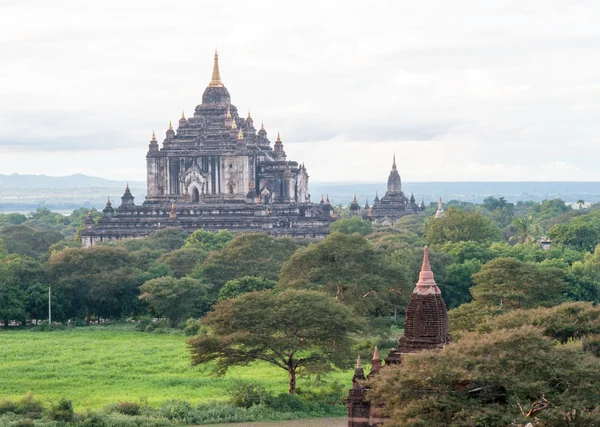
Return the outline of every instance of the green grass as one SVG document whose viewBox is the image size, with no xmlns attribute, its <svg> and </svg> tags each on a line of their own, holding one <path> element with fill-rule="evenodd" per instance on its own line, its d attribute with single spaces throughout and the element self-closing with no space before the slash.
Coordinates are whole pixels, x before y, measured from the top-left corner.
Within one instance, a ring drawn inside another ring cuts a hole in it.
<svg viewBox="0 0 600 427">
<path fill-rule="evenodd" d="M 287 391 L 287 375 L 285 371 L 264 363 L 256 363 L 249 366 L 232 368 L 225 377 L 215 377 L 210 366 L 192 367 L 186 345 L 187 337 L 181 335 L 141 333 L 128 328 L 116 327 L 91 327 L 49 332 L 24 331 L 0 331 L 0 399 L 19 397 L 30 391 L 43 402 L 53 402 L 62 397 L 72 400 L 76 411 L 101 408 L 110 403 L 121 401 L 137 401 L 145 398 L 151 406 L 157 406 L 168 399 L 179 399 L 186 400 L 193 404 L 205 401 L 227 399 L 224 390 L 237 379 L 255 382 L 276 393 Z M 350 385 L 352 374 L 348 372 L 335 372 L 327 379 Z"/>
</svg>

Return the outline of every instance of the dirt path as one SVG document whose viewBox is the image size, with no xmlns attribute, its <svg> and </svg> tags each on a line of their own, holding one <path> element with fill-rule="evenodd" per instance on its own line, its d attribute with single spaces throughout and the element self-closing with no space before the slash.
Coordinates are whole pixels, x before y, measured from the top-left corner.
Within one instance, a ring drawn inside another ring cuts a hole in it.
<svg viewBox="0 0 600 427">
<path fill-rule="evenodd" d="M 231 424 L 216 424 L 197 426 L 194 427 L 347 427 L 347 418 L 320 418 L 318 419 L 286 421 L 262 422 L 237 423 Z"/>
</svg>

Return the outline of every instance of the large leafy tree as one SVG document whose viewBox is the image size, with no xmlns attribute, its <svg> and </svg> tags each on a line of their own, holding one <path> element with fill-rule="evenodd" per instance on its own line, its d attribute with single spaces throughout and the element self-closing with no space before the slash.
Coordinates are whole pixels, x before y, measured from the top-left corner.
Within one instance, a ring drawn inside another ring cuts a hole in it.
<svg viewBox="0 0 600 427">
<path fill-rule="evenodd" d="M 548 232 L 548 237 L 556 244 L 561 244 L 572 247 L 578 250 L 591 251 L 594 247 L 600 243 L 600 220 L 596 219 L 595 221 L 576 218 L 565 224 L 558 224 L 553 226 Z"/>
<path fill-rule="evenodd" d="M 566 284 L 563 279 L 566 272 L 558 268 L 550 267 L 536 263 L 523 262 L 512 258 L 498 258 L 485 264 L 479 272 L 473 275 L 473 280 L 477 284 L 470 289 L 475 303 L 482 305 L 501 305 L 507 309 L 526 308 L 533 308 L 539 306 L 551 306 L 564 301 L 562 293 L 565 289 Z"/>
<path fill-rule="evenodd" d="M 200 316 L 206 309 L 206 296 L 208 292 L 208 286 L 203 284 L 198 280 L 190 278 L 184 278 L 178 279 L 170 277 L 162 277 L 146 281 L 140 288 L 141 294 L 138 298 L 148 304 L 153 313 L 160 317 L 165 317 L 169 319 L 169 323 L 174 327 L 184 320 L 192 316 Z"/>
<path fill-rule="evenodd" d="M 353 307 L 362 314 L 388 314 L 393 311 L 392 305 L 405 306 L 412 291 L 412 284 L 402 274 L 403 270 L 388 264 L 382 254 L 374 250 L 372 244 L 359 234 L 332 233 L 326 239 L 299 250 L 282 266 L 279 287 L 286 288 L 317 290 L 324 292 Z"/>
<path fill-rule="evenodd" d="M 218 299 L 220 301 L 233 298 L 239 295 L 250 292 L 266 290 L 267 289 L 271 289 L 276 285 L 275 281 L 260 277 L 246 276 L 241 278 L 230 280 L 220 289 Z"/>
<path fill-rule="evenodd" d="M 597 425 L 600 413 L 600 359 L 583 351 L 580 343 L 557 344 L 554 340 L 543 335 L 540 329 L 525 327 L 480 333 L 467 333 L 458 341 L 445 347 L 440 351 L 429 351 L 404 355 L 402 364 L 385 368 L 375 377 L 371 399 L 384 403 L 383 413 L 389 417 L 384 426 L 423 427 L 523 426 L 528 423 L 546 427 Z"/>
<path fill-rule="evenodd" d="M 452 205 L 446 212 L 444 217 L 440 218 L 429 218 L 426 224 L 426 239 L 429 244 L 442 244 L 448 242 L 454 243 L 463 241 L 490 242 L 499 238 L 499 230 L 497 226 L 484 216 L 476 212 L 458 209 Z"/>
<path fill-rule="evenodd" d="M 297 374 L 327 371 L 334 367 L 348 368 L 352 358 L 352 334 L 359 331 L 362 326 L 361 320 L 351 309 L 332 298 L 319 292 L 300 290 L 287 290 L 280 292 L 268 290 L 260 292 L 252 292 L 218 303 L 202 322 L 210 331 L 188 341 L 194 365 L 216 360 L 218 372 L 225 373 L 229 367 L 236 365 L 246 365 L 255 361 L 264 361 L 287 371 L 289 379 L 289 393 L 295 393 Z"/>
<path fill-rule="evenodd" d="M 366 220 L 362 220 L 359 216 L 355 216 L 348 218 L 341 218 L 334 222 L 331 226 L 331 232 L 339 232 L 347 234 L 358 233 L 364 236 L 368 235 L 373 231 L 373 227 L 371 221 Z"/>
<path fill-rule="evenodd" d="M 90 248 L 71 248 L 52 254 L 49 262 L 50 270 L 53 275 L 53 282 L 56 289 L 56 301 L 67 300 L 69 309 L 64 314 L 68 317 L 86 317 L 95 316 L 116 318 L 136 313 L 140 307 L 138 300 L 139 293 L 138 288 L 142 282 L 141 271 L 135 267 L 137 260 L 122 247 L 106 246 L 94 246 Z"/>
<path fill-rule="evenodd" d="M 299 248 L 299 243 L 288 237 L 276 238 L 260 233 L 238 234 L 219 252 L 214 252 L 193 272 L 192 276 L 212 285 L 217 292 L 227 281 L 246 276 L 262 277 L 272 280 L 278 280 L 281 266 Z"/>
<path fill-rule="evenodd" d="M 205 261 L 209 254 L 206 250 L 192 247 L 183 247 L 183 248 L 162 254 L 158 261 L 169 266 L 175 277 L 180 278 L 186 276 L 192 272 L 198 263 L 201 263 Z"/>
<path fill-rule="evenodd" d="M 213 232 L 200 229 L 195 231 L 186 239 L 184 247 L 187 248 L 195 248 L 202 249 L 206 251 L 219 251 L 225 247 L 234 238 L 234 234 L 228 230 L 221 230 L 217 232 Z"/>
</svg>

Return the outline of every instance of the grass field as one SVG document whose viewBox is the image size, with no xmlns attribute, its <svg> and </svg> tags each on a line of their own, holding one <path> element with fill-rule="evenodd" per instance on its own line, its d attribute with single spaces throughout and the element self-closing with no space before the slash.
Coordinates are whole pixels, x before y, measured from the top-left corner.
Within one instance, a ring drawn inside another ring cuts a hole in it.
<svg viewBox="0 0 600 427">
<path fill-rule="evenodd" d="M 191 367 L 186 345 L 187 336 L 178 335 L 141 333 L 129 328 L 115 327 L 90 327 L 61 331 L 44 332 L 22 331 L 0 331 L 0 398 L 15 398 L 31 391 L 43 401 L 53 402 L 62 397 L 72 400 L 76 411 L 101 408 L 107 404 L 119 401 L 137 401 L 145 398 L 151 406 L 156 406 L 168 399 L 182 399 L 194 404 L 203 401 L 226 399 L 224 389 L 238 379 L 255 382 L 274 392 L 287 392 L 287 374 L 283 370 L 261 363 L 231 369 L 225 377 L 214 377 L 210 366 Z M 328 380 L 350 385 L 351 375 L 348 371 L 331 374 Z"/>
</svg>

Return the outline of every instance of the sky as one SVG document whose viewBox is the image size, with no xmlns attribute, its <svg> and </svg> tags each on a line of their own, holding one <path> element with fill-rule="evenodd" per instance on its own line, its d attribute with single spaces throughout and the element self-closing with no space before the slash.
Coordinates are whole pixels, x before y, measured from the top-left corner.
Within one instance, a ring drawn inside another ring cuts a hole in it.
<svg viewBox="0 0 600 427">
<path fill-rule="evenodd" d="M 403 181 L 572 181 L 600 179 L 600 0 L 494 0 L 288 1 L 120 0 L 0 0 L 0 173 L 33 173 L 59 176 L 77 173 L 122 180 L 145 181 L 145 156 L 153 128 L 161 141 L 170 119 L 175 123 L 183 110 L 191 115 L 211 77 L 214 48 L 218 46 L 222 79 L 240 112 L 251 111 L 255 122 L 263 121 L 272 141 L 279 129 L 289 159 L 305 162 L 312 181 L 386 181 L 395 153 Z"/>
</svg>

